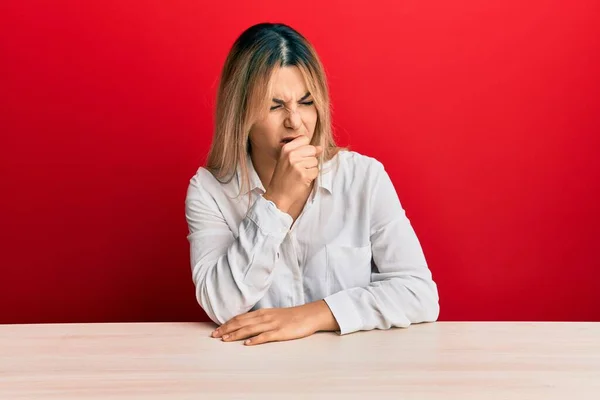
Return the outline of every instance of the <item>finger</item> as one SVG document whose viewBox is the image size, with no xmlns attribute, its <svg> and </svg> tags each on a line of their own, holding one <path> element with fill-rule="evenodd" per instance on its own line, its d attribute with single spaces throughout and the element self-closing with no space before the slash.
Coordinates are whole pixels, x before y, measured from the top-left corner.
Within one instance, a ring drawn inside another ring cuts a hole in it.
<svg viewBox="0 0 600 400">
<path fill-rule="evenodd" d="M 286 151 L 291 151 L 299 147 L 301 147 L 309 144 L 310 143 L 310 139 L 305 135 L 300 135 L 293 140 L 285 144 L 282 148 Z"/>
<path fill-rule="evenodd" d="M 318 150 L 316 146 L 309 145 L 305 145 L 297 148 L 293 150 L 293 155 L 296 157 L 302 158 L 307 157 L 314 157 L 318 155 Z"/>
<path fill-rule="evenodd" d="M 313 168 L 318 166 L 319 160 L 315 157 L 309 157 L 302 160 L 302 161 L 298 163 L 298 165 L 308 169 Z"/>
<path fill-rule="evenodd" d="M 239 316 L 232 319 L 218 328 L 218 329 L 213 332 L 213 336 L 218 338 L 237 330 L 242 328 L 250 323 L 251 323 L 252 318 L 238 318 Z"/>
<path fill-rule="evenodd" d="M 317 156 L 321 155 L 323 151 L 323 147 L 321 146 L 315 146 L 316 150 L 316 156 Z"/>
<path fill-rule="evenodd" d="M 250 319 L 262 316 L 268 313 L 268 309 L 261 309 L 238 315 L 217 328 L 211 335 L 218 338 L 225 334 L 237 329 L 246 324 L 240 325 L 245 320 Z"/>
<path fill-rule="evenodd" d="M 306 169 L 306 175 L 311 181 L 316 179 L 318 176 L 319 172 L 319 168 L 318 167 L 314 167 L 312 168 Z"/>
<path fill-rule="evenodd" d="M 246 339 L 250 337 L 258 335 L 262 333 L 270 330 L 274 328 L 272 324 L 264 323 L 257 321 L 255 323 L 244 327 L 236 331 L 232 332 L 227 335 L 223 336 L 222 340 L 227 342 L 241 340 Z"/>
<path fill-rule="evenodd" d="M 267 331 L 260 334 L 245 341 L 243 345 L 256 345 L 271 342 L 280 341 L 278 331 L 274 330 L 270 330 L 272 331 Z"/>
<path fill-rule="evenodd" d="M 302 145 L 310 143 L 310 139 L 305 135 L 300 135 L 290 142 L 294 142 L 299 144 Z"/>
</svg>

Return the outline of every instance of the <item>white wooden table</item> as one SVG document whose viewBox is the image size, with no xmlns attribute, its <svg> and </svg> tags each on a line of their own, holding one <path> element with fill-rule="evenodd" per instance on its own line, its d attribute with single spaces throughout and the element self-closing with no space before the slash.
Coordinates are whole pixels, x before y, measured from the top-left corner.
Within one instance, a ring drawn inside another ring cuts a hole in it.
<svg viewBox="0 0 600 400">
<path fill-rule="evenodd" d="M 304 339 L 248 347 L 239 342 L 226 343 L 209 335 L 216 325 L 207 323 L 58 324 L 54 325 L 0 325 L 0 399 L 227 399 L 260 399 L 332 398 L 339 399 L 565 399 L 600 399 L 600 323 L 526 323 L 438 322 L 411 326 L 407 329 L 376 330 L 339 336 L 332 332 L 321 332 Z"/>
</svg>

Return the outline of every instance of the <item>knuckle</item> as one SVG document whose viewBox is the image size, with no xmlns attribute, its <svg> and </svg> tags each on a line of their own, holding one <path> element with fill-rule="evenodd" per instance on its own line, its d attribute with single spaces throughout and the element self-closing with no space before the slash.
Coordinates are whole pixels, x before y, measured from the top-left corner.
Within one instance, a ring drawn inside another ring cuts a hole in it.
<svg viewBox="0 0 600 400">
<path fill-rule="evenodd" d="M 272 322 L 274 318 L 273 317 L 272 315 L 267 315 L 267 314 L 262 317 L 263 322 L 268 323 Z"/>
<path fill-rule="evenodd" d="M 263 341 L 261 336 L 259 335 L 258 335 L 251 338 L 250 339 L 253 345 L 254 344 L 261 344 Z"/>
<path fill-rule="evenodd" d="M 265 339 L 270 341 L 275 339 L 275 335 L 276 331 L 265 332 Z"/>
<path fill-rule="evenodd" d="M 267 341 L 268 341 L 267 333 L 265 332 L 266 333 L 262 333 L 256 337 L 256 339 L 252 341 L 259 343 L 263 343 Z"/>
</svg>

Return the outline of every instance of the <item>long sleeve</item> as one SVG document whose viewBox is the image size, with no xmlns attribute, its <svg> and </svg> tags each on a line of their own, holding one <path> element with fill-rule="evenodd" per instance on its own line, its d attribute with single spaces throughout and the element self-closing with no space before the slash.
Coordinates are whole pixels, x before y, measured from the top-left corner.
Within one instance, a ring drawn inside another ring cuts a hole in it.
<svg viewBox="0 0 600 400">
<path fill-rule="evenodd" d="M 340 327 L 337 333 L 341 335 L 361 330 L 386 329 L 393 327 L 407 327 L 413 323 L 437 321 L 439 313 L 439 300 L 437 286 L 433 280 L 420 244 L 388 175 L 380 162 L 375 162 L 376 170 L 372 195 L 369 206 L 371 218 L 370 235 L 373 259 L 378 271 L 371 274 L 371 283 L 365 287 L 355 287 L 332 294 L 325 299 Z"/>
<path fill-rule="evenodd" d="M 291 216 L 278 210 L 274 204 L 259 195 L 240 224 L 237 239 L 227 224 L 215 200 L 196 178 L 190 181 L 186 198 L 185 212 L 189 230 L 190 256 L 193 281 L 195 285 L 197 301 L 213 322 L 221 325 L 237 315 L 247 312 L 262 298 L 269 288 L 272 281 L 272 273 L 280 246 L 293 222 Z"/>
</svg>

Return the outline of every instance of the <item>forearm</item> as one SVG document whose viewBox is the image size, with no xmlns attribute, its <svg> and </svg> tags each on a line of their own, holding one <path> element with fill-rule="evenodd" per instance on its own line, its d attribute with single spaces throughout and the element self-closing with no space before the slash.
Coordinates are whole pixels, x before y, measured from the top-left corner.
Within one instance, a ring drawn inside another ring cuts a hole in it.
<svg viewBox="0 0 600 400">
<path fill-rule="evenodd" d="M 213 234 L 200 232 L 190 235 L 192 241 L 193 277 L 196 288 L 197 301 L 214 322 L 222 323 L 234 316 L 248 311 L 263 297 L 270 287 L 273 271 L 279 255 L 279 248 L 287 233 L 292 218 L 275 209 L 273 205 L 262 198 L 258 198 L 238 227 L 238 236 L 234 239 L 231 234 L 227 239 Z"/>
<path fill-rule="evenodd" d="M 437 321 L 439 309 L 437 286 L 432 280 L 425 277 L 397 277 L 370 283 L 366 288 L 358 287 L 345 290 L 327 297 L 326 300 L 341 327 L 340 334 L 350 333 L 361 330 L 386 329 L 393 327 L 407 327 L 414 323 Z"/>
<path fill-rule="evenodd" d="M 257 249 L 263 253 L 258 261 L 239 249 L 239 245 L 235 244 L 213 265 L 206 267 L 198 266 L 205 273 L 196 279 L 196 296 L 198 302 L 212 320 L 217 323 L 222 323 L 237 315 L 247 312 L 262 298 L 269 289 L 276 256 L 276 251 L 267 248 Z"/>
</svg>

